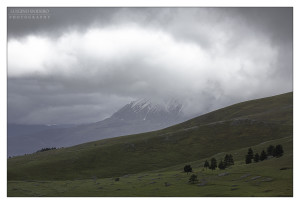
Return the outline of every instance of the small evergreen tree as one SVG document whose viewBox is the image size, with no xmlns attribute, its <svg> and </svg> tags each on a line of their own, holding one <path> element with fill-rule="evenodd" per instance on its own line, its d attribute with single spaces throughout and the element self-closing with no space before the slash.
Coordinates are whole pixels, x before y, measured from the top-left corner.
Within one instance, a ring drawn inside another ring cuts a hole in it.
<svg viewBox="0 0 300 204">
<path fill-rule="evenodd" d="M 189 172 L 192 172 L 192 168 L 191 165 L 185 165 L 184 168 L 184 173 L 185 171 L 188 175 Z"/>
<path fill-rule="evenodd" d="M 272 145 L 270 145 L 267 149 L 267 155 L 269 156 L 273 156 L 275 147 Z"/>
<path fill-rule="evenodd" d="M 211 159 L 211 164 L 209 168 L 212 170 L 215 170 L 217 166 L 217 160 L 214 158 Z"/>
<path fill-rule="evenodd" d="M 226 167 L 223 161 L 221 160 L 218 165 L 218 168 L 222 170 L 224 170 Z"/>
<path fill-rule="evenodd" d="M 260 156 L 260 160 L 262 161 L 266 159 L 267 159 L 267 155 L 265 151 L 263 149 Z"/>
<path fill-rule="evenodd" d="M 233 157 L 230 153 L 229 155 L 229 164 L 230 166 L 235 164 L 234 163 Z"/>
<path fill-rule="evenodd" d="M 206 170 L 209 166 L 209 162 L 206 160 L 204 164 L 204 168 L 206 168 Z"/>
<path fill-rule="evenodd" d="M 194 183 L 198 182 L 197 175 L 194 174 L 193 173 L 189 179 L 189 183 L 196 184 Z"/>
<path fill-rule="evenodd" d="M 280 145 L 276 145 L 275 150 L 274 148 L 273 156 L 277 157 L 281 157 L 283 154 L 283 149 L 282 145 L 278 144 Z"/>
<path fill-rule="evenodd" d="M 252 163 L 252 159 L 250 155 L 246 155 L 245 162 L 247 164 Z"/>
<path fill-rule="evenodd" d="M 229 161 L 229 156 L 227 153 L 224 158 L 224 164 L 225 168 L 229 166 L 230 166 Z"/>
<path fill-rule="evenodd" d="M 252 159 L 254 158 L 254 154 L 252 148 L 249 148 L 248 151 L 249 158 Z"/>
<path fill-rule="evenodd" d="M 259 162 L 260 158 L 259 154 L 257 152 L 254 157 L 254 162 Z"/>
<path fill-rule="evenodd" d="M 228 166 L 234 165 L 234 163 L 233 156 L 230 154 L 226 154 L 224 160 L 224 164 L 225 168 L 230 167 Z"/>
</svg>

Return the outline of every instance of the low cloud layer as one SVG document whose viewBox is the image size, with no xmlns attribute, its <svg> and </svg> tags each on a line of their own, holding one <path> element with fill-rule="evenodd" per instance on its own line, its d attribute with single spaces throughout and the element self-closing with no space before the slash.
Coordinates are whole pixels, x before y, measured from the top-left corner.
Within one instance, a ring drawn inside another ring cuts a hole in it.
<svg viewBox="0 0 300 204">
<path fill-rule="evenodd" d="M 105 8 L 86 10 L 77 8 L 79 21 L 68 20 L 68 14 L 73 15 L 74 10 L 67 9 L 64 14 L 61 9 L 50 9 L 54 18 L 63 20 L 50 22 L 51 32 L 46 22 L 38 26 L 30 22 L 29 29 L 20 30 L 13 24 L 20 25 L 19 21 L 8 21 L 8 121 L 19 123 L 84 123 L 102 120 L 130 101 L 140 98 L 151 98 L 155 101 L 163 101 L 174 98 L 184 103 L 184 111 L 186 115 L 203 113 L 241 101 L 292 91 L 292 9 L 268 8 L 263 9 L 253 8 L 235 9 L 205 8 Z M 85 13 L 89 13 L 89 19 L 86 18 Z"/>
</svg>

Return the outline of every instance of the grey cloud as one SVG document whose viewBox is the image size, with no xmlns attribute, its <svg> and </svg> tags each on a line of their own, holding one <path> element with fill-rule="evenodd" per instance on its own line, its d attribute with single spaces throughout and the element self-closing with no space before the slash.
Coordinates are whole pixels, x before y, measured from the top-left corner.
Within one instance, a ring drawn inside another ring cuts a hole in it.
<svg viewBox="0 0 300 204">
<path fill-rule="evenodd" d="M 177 66 L 178 58 L 165 64 L 154 58 L 145 51 L 134 53 L 130 53 L 120 60 L 103 61 L 89 57 L 84 53 L 76 55 L 77 64 L 72 66 L 72 72 L 65 75 L 60 72 L 57 64 L 49 65 L 51 69 L 57 70 L 44 75 L 34 73 L 24 76 L 8 76 L 8 121 L 20 123 L 76 123 L 98 121 L 109 116 L 119 108 L 132 100 L 145 97 L 160 100 L 170 97 L 176 98 L 185 104 L 187 114 L 203 113 L 241 101 L 292 91 L 292 80 L 293 76 L 292 57 L 293 30 L 292 23 L 292 8 L 51 8 L 51 19 L 47 21 L 8 21 L 8 30 L 9 40 L 13 39 L 20 40 L 29 35 L 50 37 L 55 42 L 63 35 L 75 30 L 83 34 L 89 29 L 95 28 L 120 27 L 121 25 L 134 24 L 148 31 L 161 31 L 171 36 L 177 44 L 181 43 L 191 45 L 202 49 L 210 59 L 205 59 L 209 63 L 200 66 L 203 71 L 192 72 L 188 69 L 192 66 L 187 62 L 186 74 L 194 73 L 198 76 L 185 76 L 171 67 Z M 253 49 L 275 53 L 263 56 L 267 53 L 251 53 Z M 257 48 L 249 41 L 254 40 L 260 44 L 261 48 Z M 211 73 L 217 70 L 215 66 L 222 66 L 220 73 Z M 231 72 L 232 66 L 240 67 L 237 72 Z M 249 55 L 251 62 L 239 62 L 238 58 L 246 61 Z M 233 63 L 226 64 L 226 59 L 234 59 Z M 224 53 L 219 51 L 219 42 L 225 43 L 220 46 Z M 99 68 L 107 68 L 107 73 Z M 224 54 L 214 55 L 215 51 Z M 270 59 L 273 55 L 277 58 Z"/>
<path fill-rule="evenodd" d="M 28 78 L 17 79 L 19 78 L 12 79 L 10 78 L 8 82 L 8 122 L 21 123 L 31 123 L 38 124 L 42 122 L 44 124 L 51 124 L 84 123 L 101 120 L 108 117 L 120 107 L 134 98 L 118 96 L 113 94 L 108 94 L 97 92 L 89 92 L 79 91 L 74 87 L 69 88 L 66 84 L 70 82 L 66 80 L 62 81 L 56 80 L 51 81 L 38 78 L 34 78 L 26 77 Z M 59 88 L 57 90 L 57 84 L 60 84 Z"/>
<path fill-rule="evenodd" d="M 274 7 L 272 8 L 254 8 L 248 9 L 244 8 L 234 9 L 234 13 L 239 16 L 241 21 L 246 21 L 247 25 L 251 27 L 254 31 L 258 32 L 262 32 L 268 34 L 274 42 L 278 43 L 279 42 L 291 43 L 293 35 L 293 8 L 289 7 L 282 8 Z"/>
<path fill-rule="evenodd" d="M 131 22 L 142 24 L 144 26 L 156 26 L 160 29 L 171 29 L 175 35 L 187 35 L 187 39 L 196 34 L 198 29 L 205 24 L 211 24 L 211 27 L 217 26 L 223 22 L 227 23 L 233 20 L 240 21 L 240 26 L 248 26 L 255 32 L 264 32 L 271 36 L 274 40 L 289 42 L 292 40 L 293 28 L 293 8 L 200 8 L 112 8 L 63 8 L 49 7 L 51 18 L 44 21 L 16 20 L 8 19 L 8 35 L 19 37 L 23 35 L 36 34 L 44 34 L 48 35 L 56 32 L 60 34 L 65 32 L 69 29 L 85 30 L 91 26 L 106 26 L 112 24 L 119 24 Z M 15 7 L 9 7 L 8 14 L 10 9 L 19 9 Z M 195 40 L 202 40 L 196 37 Z M 188 31 L 194 31 L 189 33 Z M 187 30 L 183 28 L 188 28 Z"/>
</svg>

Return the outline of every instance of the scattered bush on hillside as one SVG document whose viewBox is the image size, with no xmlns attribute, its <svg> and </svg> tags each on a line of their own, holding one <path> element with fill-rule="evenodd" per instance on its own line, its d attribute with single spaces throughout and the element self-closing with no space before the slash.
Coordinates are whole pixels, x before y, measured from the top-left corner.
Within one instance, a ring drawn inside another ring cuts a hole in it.
<svg viewBox="0 0 300 204">
<path fill-rule="evenodd" d="M 197 175 L 194 174 L 193 173 L 189 179 L 189 183 L 190 183 L 194 184 L 198 182 L 198 180 Z"/>
<path fill-rule="evenodd" d="M 185 171 L 188 175 L 189 172 L 192 172 L 192 168 L 191 165 L 185 165 L 184 168 L 184 173 Z"/>
</svg>

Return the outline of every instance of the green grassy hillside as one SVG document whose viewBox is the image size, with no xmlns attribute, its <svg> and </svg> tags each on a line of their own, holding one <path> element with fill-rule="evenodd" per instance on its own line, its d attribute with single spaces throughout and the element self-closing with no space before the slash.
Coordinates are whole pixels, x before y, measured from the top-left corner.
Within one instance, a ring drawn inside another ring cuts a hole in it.
<svg viewBox="0 0 300 204">
<path fill-rule="evenodd" d="M 106 178 L 99 178 L 95 177 L 87 179 L 48 181 L 35 181 L 31 180 L 17 181 L 8 181 L 8 196 L 177 196 L 257 196 L 293 196 L 293 139 L 292 136 L 269 141 L 252 147 L 254 153 L 266 150 L 269 145 L 283 144 L 284 154 L 281 158 L 273 158 L 263 161 L 246 165 L 244 161 L 244 156 L 247 152 L 247 148 L 237 149 L 226 153 L 232 154 L 236 164 L 225 170 L 207 170 L 203 168 L 204 161 L 214 156 L 218 161 L 224 157 L 225 153 L 220 153 L 203 159 L 177 165 L 157 170 L 141 172 L 137 174 L 127 174 L 119 178 L 119 181 L 115 181 L 116 177 Z M 199 182 L 193 184 L 188 183 L 189 175 L 183 172 L 183 166 L 190 163 L 193 168 L 193 174 L 197 174 Z"/>
<path fill-rule="evenodd" d="M 272 97 L 245 102 L 241 103 L 218 110 L 193 119 L 184 123 L 158 131 L 103 140 L 84 144 L 72 147 L 44 152 L 8 159 L 8 180 L 49 180 L 65 180 L 114 177 L 137 173 L 145 171 L 151 171 L 205 158 L 221 152 L 226 152 L 246 147 L 257 145 L 263 142 L 286 137 L 291 137 L 293 132 L 292 121 L 293 123 L 293 93 L 288 93 Z"/>
</svg>

